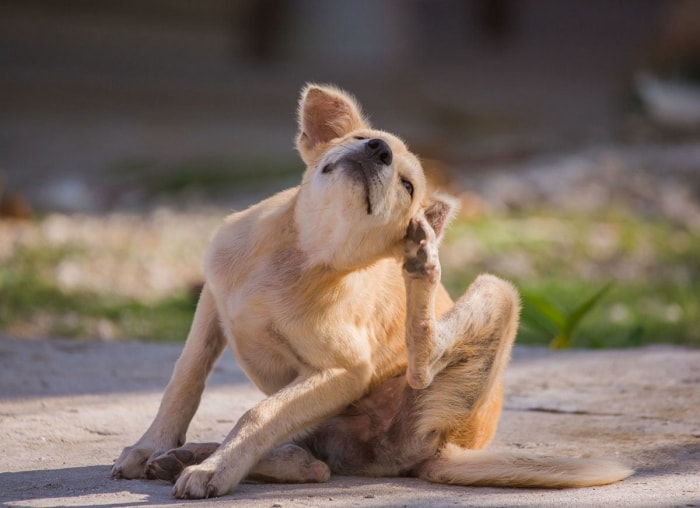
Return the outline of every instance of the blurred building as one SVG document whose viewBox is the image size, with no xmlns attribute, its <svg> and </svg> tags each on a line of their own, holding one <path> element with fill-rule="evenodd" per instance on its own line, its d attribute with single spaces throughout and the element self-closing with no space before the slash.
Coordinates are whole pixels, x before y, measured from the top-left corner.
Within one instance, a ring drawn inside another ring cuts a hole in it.
<svg viewBox="0 0 700 508">
<path fill-rule="evenodd" d="M 519 0 L 359 0 L 351 2 L 336 0 L 203 0 L 196 2 L 180 0 L 1 0 L 0 5 L 0 169 L 12 187 L 26 192 L 34 200 L 66 206 L 101 207 L 90 189 L 113 195 L 111 184 L 123 167 L 141 167 L 158 172 L 189 161 L 224 161 L 217 166 L 234 171 L 249 160 L 292 161 L 296 101 L 300 87 L 307 81 L 333 82 L 356 93 L 376 125 L 403 135 L 420 154 L 454 164 L 476 164 L 489 158 L 513 156 L 613 140 L 619 131 L 620 115 L 630 97 L 635 73 L 652 64 L 650 56 L 678 2 L 643 0 Z"/>
</svg>

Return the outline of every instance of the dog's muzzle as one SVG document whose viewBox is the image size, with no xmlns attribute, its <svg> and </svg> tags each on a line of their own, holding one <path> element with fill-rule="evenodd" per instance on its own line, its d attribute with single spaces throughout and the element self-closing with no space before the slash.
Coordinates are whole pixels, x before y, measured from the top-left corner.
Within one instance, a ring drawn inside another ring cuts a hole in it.
<svg viewBox="0 0 700 508">
<path fill-rule="evenodd" d="M 383 176 L 382 174 L 391 164 L 393 160 L 393 154 L 390 147 L 384 140 L 377 138 L 373 138 L 364 142 L 359 149 L 347 155 L 342 162 L 347 168 L 347 173 L 352 180 L 362 185 L 365 191 L 365 199 L 367 212 L 370 216 L 373 210 L 373 206 L 371 198 L 372 194 L 371 190 L 372 186 L 382 185 Z"/>
</svg>

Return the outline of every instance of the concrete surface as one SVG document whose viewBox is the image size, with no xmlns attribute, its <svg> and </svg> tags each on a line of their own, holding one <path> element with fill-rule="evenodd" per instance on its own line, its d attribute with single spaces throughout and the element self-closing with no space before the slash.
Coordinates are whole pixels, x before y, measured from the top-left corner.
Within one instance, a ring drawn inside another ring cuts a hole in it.
<svg viewBox="0 0 700 508">
<path fill-rule="evenodd" d="M 39 507 L 54 506 L 245 506 L 266 507 L 329 506 L 700 506 L 700 350 L 660 347 L 615 351 L 577 351 L 555 352 L 537 348 L 517 348 L 507 376 L 508 386 L 506 408 L 493 448 L 519 449 L 525 453 L 578 456 L 583 455 L 617 457 L 639 471 L 626 481 L 606 487 L 565 490 L 524 490 L 439 486 L 412 479 L 333 477 L 328 484 L 298 485 L 241 484 L 235 492 L 222 498 L 200 501 L 181 501 L 170 497 L 170 485 L 161 482 L 110 480 L 110 467 L 123 446 L 134 442 L 150 422 L 181 346 L 169 345 L 0 338 L 0 502 L 7 506 Z M 200 409 L 187 436 L 191 440 L 220 440 L 242 412 L 262 397 L 248 381 L 227 352 L 211 377 Z"/>
</svg>

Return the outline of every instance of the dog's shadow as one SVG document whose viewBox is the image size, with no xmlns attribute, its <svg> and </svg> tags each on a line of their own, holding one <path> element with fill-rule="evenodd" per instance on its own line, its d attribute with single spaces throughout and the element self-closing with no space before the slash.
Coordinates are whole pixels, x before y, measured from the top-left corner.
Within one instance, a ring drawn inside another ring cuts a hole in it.
<svg viewBox="0 0 700 508">
<path fill-rule="evenodd" d="M 448 498 L 451 504 L 460 504 L 485 494 L 492 500 L 498 499 L 499 506 L 515 506 L 526 498 L 543 495 L 546 491 L 531 491 L 505 488 L 461 487 L 428 483 L 414 478 L 379 478 L 332 476 L 329 482 L 310 484 L 276 484 L 245 482 L 236 487 L 235 491 L 225 496 L 206 500 L 206 505 L 234 504 L 260 506 L 304 506 L 349 505 L 378 507 L 405 505 L 407 498 L 421 506 L 442 505 Z M 105 508 L 135 506 L 181 506 L 185 503 L 203 503 L 194 501 L 187 502 L 172 497 L 170 484 L 163 481 L 137 480 L 115 480 L 110 477 L 111 466 L 107 465 L 87 466 L 0 473 L 0 506 L 99 506 Z M 647 449 L 648 461 L 654 464 L 642 469 L 630 481 L 647 482 L 653 477 L 679 474 L 695 468 L 700 454 L 700 445 L 663 445 Z M 688 463 L 684 466 L 673 460 L 682 458 Z"/>
<path fill-rule="evenodd" d="M 163 481 L 139 480 L 115 480 L 110 477 L 111 466 L 106 465 L 89 466 L 54 469 L 40 469 L 15 472 L 0 473 L 0 503 L 4 506 L 95 506 L 106 507 L 143 506 L 166 506 L 179 505 L 183 502 L 172 497 L 170 483 Z M 238 502 L 258 502 L 270 499 L 305 500 L 314 504 L 325 504 L 342 491 L 346 496 L 348 491 L 348 477 L 338 477 L 325 484 L 268 484 L 245 482 L 239 485 L 233 493 L 222 497 L 207 500 L 211 504 Z M 363 482 L 371 486 L 379 480 L 354 478 L 351 483 Z"/>
<path fill-rule="evenodd" d="M 128 481 L 113 480 L 110 476 L 111 466 L 105 465 L 88 466 L 53 469 L 41 469 L 13 472 L 0 473 L 0 502 L 5 506 L 95 506 L 108 507 L 169 504 L 174 500 L 170 496 L 170 486 L 165 482 L 149 482 L 140 480 Z"/>
<path fill-rule="evenodd" d="M 41 469 L 16 472 L 0 473 L 0 503 L 4 506 L 99 506 L 103 508 L 134 506 L 180 506 L 188 502 L 172 498 L 170 484 L 163 481 L 139 480 L 115 480 L 110 477 L 110 465 L 97 465 L 56 469 Z M 428 484 L 415 478 L 375 478 L 340 476 L 334 476 L 326 483 L 290 484 L 276 484 L 249 482 L 241 483 L 231 494 L 206 500 L 207 505 L 230 504 L 276 506 L 324 506 L 333 504 L 375 506 L 395 506 L 397 494 L 428 502 L 433 495 L 436 501 L 448 491 L 452 498 L 461 497 L 474 489 Z M 479 492 L 490 491 L 512 491 L 512 489 L 488 489 L 480 488 Z"/>
</svg>

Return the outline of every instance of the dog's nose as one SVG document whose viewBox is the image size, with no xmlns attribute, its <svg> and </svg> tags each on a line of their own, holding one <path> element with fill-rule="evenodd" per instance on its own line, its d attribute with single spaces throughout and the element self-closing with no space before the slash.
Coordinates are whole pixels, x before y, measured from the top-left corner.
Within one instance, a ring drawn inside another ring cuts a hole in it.
<svg viewBox="0 0 700 508">
<path fill-rule="evenodd" d="M 374 138 L 367 141 L 365 145 L 365 151 L 368 158 L 384 165 L 390 165 L 393 159 L 393 154 L 388 144 L 383 140 L 378 138 Z"/>
</svg>

